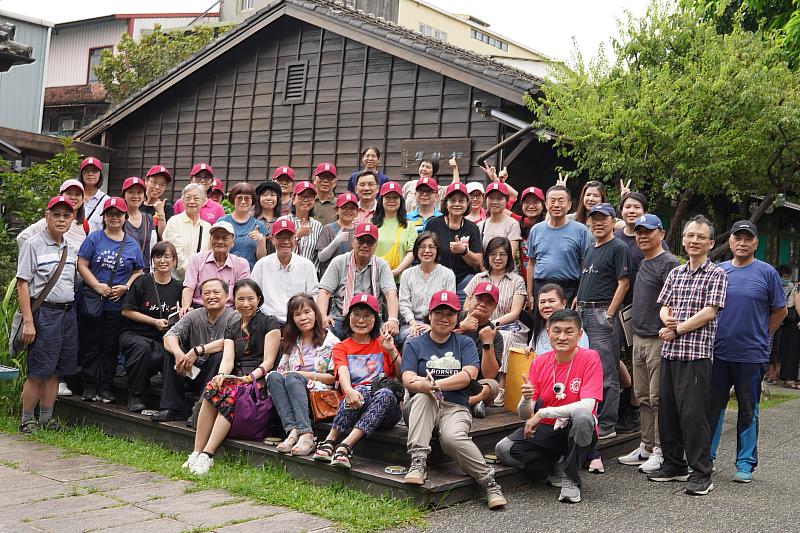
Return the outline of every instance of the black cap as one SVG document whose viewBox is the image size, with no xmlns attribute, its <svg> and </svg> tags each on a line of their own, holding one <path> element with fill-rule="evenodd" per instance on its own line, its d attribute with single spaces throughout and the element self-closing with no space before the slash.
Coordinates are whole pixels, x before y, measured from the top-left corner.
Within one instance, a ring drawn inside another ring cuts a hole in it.
<svg viewBox="0 0 800 533">
<path fill-rule="evenodd" d="M 730 231 L 731 236 L 732 235 L 740 231 L 746 231 L 755 237 L 758 237 L 758 230 L 756 225 L 751 222 L 747 220 L 743 220 L 734 223 Z"/>
</svg>

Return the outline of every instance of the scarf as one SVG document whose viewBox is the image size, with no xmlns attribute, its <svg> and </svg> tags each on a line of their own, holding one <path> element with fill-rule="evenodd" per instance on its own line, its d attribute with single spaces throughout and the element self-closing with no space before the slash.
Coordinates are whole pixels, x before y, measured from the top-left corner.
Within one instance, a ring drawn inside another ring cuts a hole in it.
<svg viewBox="0 0 800 533">
<path fill-rule="evenodd" d="M 342 303 L 342 316 L 346 316 L 349 310 L 350 303 L 354 295 L 354 290 L 356 271 L 355 253 L 350 251 L 350 259 L 348 263 L 348 268 L 345 282 L 344 299 Z M 377 272 L 376 257 L 373 255 L 370 260 L 369 266 L 371 270 L 371 289 L 373 294 L 376 294 L 377 284 Z"/>
</svg>

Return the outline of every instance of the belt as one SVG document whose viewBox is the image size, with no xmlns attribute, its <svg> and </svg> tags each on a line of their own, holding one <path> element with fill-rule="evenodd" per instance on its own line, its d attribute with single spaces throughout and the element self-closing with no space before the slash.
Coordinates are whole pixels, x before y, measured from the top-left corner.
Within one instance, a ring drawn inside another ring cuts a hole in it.
<svg viewBox="0 0 800 533">
<path fill-rule="evenodd" d="M 605 308 L 609 306 L 612 300 L 607 300 L 605 301 L 580 301 L 577 303 L 577 307 L 590 308 Z"/>
<path fill-rule="evenodd" d="M 57 310 L 68 311 L 74 306 L 74 302 L 64 303 L 56 303 L 44 301 L 41 305 L 41 307 L 49 309 Z"/>
<path fill-rule="evenodd" d="M 577 287 L 579 284 L 579 280 L 570 280 L 548 279 L 541 279 L 535 278 L 534 280 L 536 284 L 559 284 L 562 288 L 567 287 Z"/>
</svg>

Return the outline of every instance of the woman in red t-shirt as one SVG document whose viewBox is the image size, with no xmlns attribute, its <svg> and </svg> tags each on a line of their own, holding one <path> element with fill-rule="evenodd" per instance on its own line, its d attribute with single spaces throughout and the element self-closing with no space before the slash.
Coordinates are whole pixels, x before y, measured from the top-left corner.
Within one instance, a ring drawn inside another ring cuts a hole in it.
<svg viewBox="0 0 800 533">
<path fill-rule="evenodd" d="M 401 362 L 401 356 L 388 332 L 381 331 L 380 306 L 375 296 L 361 293 L 354 295 L 350 302 L 345 316 L 344 327 L 347 338 L 333 348 L 334 375 L 344 396 L 334 418 L 332 428 L 324 441 L 318 445 L 313 459 L 347 469 L 351 468 L 352 447 L 361 439 L 379 429 L 389 429 L 395 426 L 402 416 L 400 404 L 404 391 L 397 378 Z M 337 446 L 336 442 L 339 436 L 352 428 L 346 438 Z M 380 382 L 381 388 L 373 390 L 372 385 Z"/>
</svg>

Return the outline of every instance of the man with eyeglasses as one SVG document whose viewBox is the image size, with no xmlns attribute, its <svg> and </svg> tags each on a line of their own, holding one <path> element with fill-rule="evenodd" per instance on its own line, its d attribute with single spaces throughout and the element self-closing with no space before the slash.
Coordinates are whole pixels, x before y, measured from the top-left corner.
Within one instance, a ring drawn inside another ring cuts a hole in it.
<svg viewBox="0 0 800 533">
<path fill-rule="evenodd" d="M 653 482 L 688 481 L 685 492 L 691 495 L 705 495 L 715 488 L 711 479 L 713 466 L 711 459 L 710 395 L 711 373 L 718 312 L 725 306 L 728 280 L 725 270 L 709 261 L 708 254 L 714 244 L 714 229 L 710 221 L 702 215 L 695 215 L 684 227 L 682 243 L 690 260 L 669 273 L 657 300 L 661 307 L 659 315 L 665 326 L 659 330 L 659 337 L 663 340 L 658 421 L 663 457 L 663 467 L 647 476 Z"/>
<path fill-rule="evenodd" d="M 406 214 L 407 221 L 417 226 L 418 235 L 423 232 L 428 221 L 432 218 L 443 215 L 437 207 L 439 186 L 435 179 L 431 177 L 422 177 L 417 180 L 415 190 L 416 208 Z"/>
<path fill-rule="evenodd" d="M 254 266 L 250 277 L 261 287 L 264 297 L 264 302 L 260 308 L 265 314 L 275 316 L 283 328 L 287 319 L 287 306 L 290 299 L 297 294 L 307 294 L 316 297 L 318 290 L 318 281 L 316 269 L 311 261 L 295 253 L 297 227 L 289 217 L 281 217 L 273 223 L 271 240 L 276 252 L 259 259 Z"/>
<path fill-rule="evenodd" d="M 728 274 L 727 300 L 725 309 L 719 313 L 717 333 L 715 338 L 711 380 L 711 426 L 712 430 L 711 459 L 715 460 L 731 386 L 735 391 L 738 407 L 736 459 L 733 482 L 751 483 L 753 471 L 758 463 L 757 446 L 761 384 L 769 362 L 773 335 L 782 324 L 788 312 L 780 276 L 774 267 L 754 257 L 759 242 L 757 226 L 748 220 L 735 222 L 730 231 L 729 246 L 734 258 L 719 265 Z"/>
<path fill-rule="evenodd" d="M 335 189 L 337 182 L 336 166 L 328 162 L 324 162 L 317 165 L 314 175 L 313 181 L 317 193 L 313 210 L 315 219 L 317 220 L 324 226 L 333 222 L 336 220 L 336 204 Z"/>
</svg>

